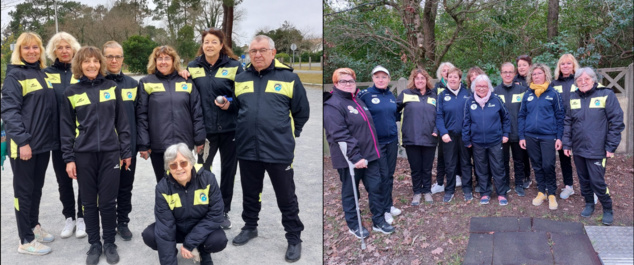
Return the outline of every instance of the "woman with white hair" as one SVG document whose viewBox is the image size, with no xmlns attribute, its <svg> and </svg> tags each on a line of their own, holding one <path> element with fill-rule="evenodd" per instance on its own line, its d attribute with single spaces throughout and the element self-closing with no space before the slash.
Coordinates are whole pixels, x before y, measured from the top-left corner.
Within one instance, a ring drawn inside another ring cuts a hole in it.
<svg viewBox="0 0 634 265">
<path fill-rule="evenodd" d="M 201 265 L 209 265 L 213 264 L 210 253 L 215 253 L 224 249 L 228 241 L 224 231 L 221 227 L 223 221 L 224 205 L 219 187 L 213 173 L 203 169 L 203 164 L 195 164 L 195 158 L 187 144 L 179 143 L 169 146 L 164 153 L 164 169 L 166 173 L 156 186 L 154 211 L 156 220 L 143 231 L 142 236 L 145 244 L 154 250 L 158 250 L 160 264 L 178 264 L 176 243 L 182 243 L 180 250 L 182 257 L 186 259 L 191 259 L 197 256 L 196 252 L 200 253 Z"/>
<path fill-rule="evenodd" d="M 491 185 L 489 178 L 489 172 L 495 183 L 498 200 L 500 205 L 508 205 L 508 200 L 506 194 L 508 190 L 508 184 L 505 180 L 502 144 L 508 142 L 508 138 L 510 131 L 510 121 L 508 112 L 502 100 L 497 95 L 492 93 L 493 89 L 490 79 L 486 75 L 482 74 L 476 77 L 472 84 L 471 90 L 476 92 L 466 101 L 464 108 L 464 119 L 462 131 L 462 140 L 465 146 L 473 149 L 473 157 L 475 164 L 475 168 L 481 195 L 480 204 L 488 204 L 490 199 Z"/>
<path fill-rule="evenodd" d="M 444 185 L 444 181 L 446 173 L 445 166 L 443 148 L 443 141 L 437 140 L 438 144 L 437 148 L 438 152 L 437 167 L 436 166 L 437 171 L 436 182 L 432 184 L 431 191 L 432 194 L 443 192 L 445 187 Z M 447 83 L 448 73 L 449 69 L 456 67 L 452 63 L 448 62 L 441 63 L 436 72 L 436 74 L 438 81 L 435 85 L 433 89 L 434 93 L 438 95 L 447 88 Z"/>
<path fill-rule="evenodd" d="M 77 79 L 73 78 L 71 68 L 71 62 L 74 56 L 81 46 L 73 36 L 65 32 L 60 32 L 52 36 L 46 47 L 46 56 L 55 63 L 44 69 L 49 81 L 53 87 L 57 98 L 59 114 L 61 112 L 61 108 L 64 98 L 63 93 L 69 85 L 77 83 Z M 81 238 L 86 236 L 85 225 L 81 203 L 81 193 L 78 193 L 76 202 L 74 196 L 73 181 L 68 175 L 66 171 L 66 164 L 63 159 L 61 149 L 52 150 L 52 161 L 59 188 L 59 198 L 63 205 L 62 213 L 65 218 L 65 225 L 60 234 L 61 238 L 67 238 L 71 236 L 74 229 L 77 238 Z M 78 207 L 75 209 L 75 202 Z"/>
<path fill-rule="evenodd" d="M 590 68 L 581 68 L 575 74 L 575 80 L 578 90 L 570 94 L 570 109 L 567 113 L 564 123 L 563 148 L 565 155 L 569 157 L 574 152 L 574 160 L 582 194 L 586 203 L 585 207 L 580 215 L 584 217 L 590 217 L 594 211 L 595 206 L 592 193 L 597 194 L 603 208 L 602 224 L 611 225 L 613 221 L 613 210 L 611 197 L 605 179 L 605 169 L 607 158 L 613 157 L 621 139 L 621 133 L 624 128 L 623 113 L 618 100 L 612 91 L 598 84 L 595 72 Z"/>
</svg>

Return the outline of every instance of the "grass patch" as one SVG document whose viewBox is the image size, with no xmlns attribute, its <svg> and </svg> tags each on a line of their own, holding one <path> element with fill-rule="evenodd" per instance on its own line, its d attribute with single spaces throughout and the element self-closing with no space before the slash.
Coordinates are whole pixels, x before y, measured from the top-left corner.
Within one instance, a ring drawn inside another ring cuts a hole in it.
<svg viewBox="0 0 634 265">
<path fill-rule="evenodd" d="M 319 66 L 312 65 L 309 70 L 309 65 L 308 67 L 307 63 L 302 63 L 301 67 L 299 67 L 299 64 L 295 64 L 295 67 L 292 67 L 296 70 L 306 70 L 317 71 L 321 71 L 323 67 Z"/>
<path fill-rule="evenodd" d="M 304 83 L 323 84 L 323 73 L 297 73 L 301 81 Z"/>
</svg>

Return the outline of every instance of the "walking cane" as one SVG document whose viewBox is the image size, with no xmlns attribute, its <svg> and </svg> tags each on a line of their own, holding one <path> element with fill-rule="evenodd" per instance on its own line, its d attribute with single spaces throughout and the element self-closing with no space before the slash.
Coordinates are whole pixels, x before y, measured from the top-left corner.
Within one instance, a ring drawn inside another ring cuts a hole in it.
<svg viewBox="0 0 634 265">
<path fill-rule="evenodd" d="M 358 228 L 361 238 L 361 248 L 363 251 L 366 247 L 364 238 L 363 229 L 360 213 L 358 198 L 354 171 L 354 165 L 349 159 L 347 155 L 347 146 L 345 142 L 338 142 L 338 143 L 343 154 L 348 164 L 350 172 L 355 202 L 356 210 L 358 221 Z"/>
</svg>

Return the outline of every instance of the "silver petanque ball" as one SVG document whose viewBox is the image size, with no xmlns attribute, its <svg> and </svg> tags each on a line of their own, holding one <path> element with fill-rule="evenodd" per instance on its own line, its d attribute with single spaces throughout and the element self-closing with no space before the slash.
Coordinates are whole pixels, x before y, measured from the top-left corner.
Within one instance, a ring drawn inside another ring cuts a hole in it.
<svg viewBox="0 0 634 265">
<path fill-rule="evenodd" d="M 216 101 L 220 104 L 224 104 L 225 100 L 223 96 L 218 96 L 216 99 Z"/>
</svg>

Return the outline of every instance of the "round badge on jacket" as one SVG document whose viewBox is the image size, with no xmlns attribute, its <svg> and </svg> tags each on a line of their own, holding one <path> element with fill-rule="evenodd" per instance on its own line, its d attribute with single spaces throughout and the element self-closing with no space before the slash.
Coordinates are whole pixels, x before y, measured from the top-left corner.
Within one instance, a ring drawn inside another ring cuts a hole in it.
<svg viewBox="0 0 634 265">
<path fill-rule="evenodd" d="M 371 102 L 374 104 L 379 104 L 380 103 L 380 99 L 378 98 L 372 98 Z"/>
<path fill-rule="evenodd" d="M 472 104 L 471 107 L 472 110 L 476 110 L 477 109 L 477 105 L 476 104 Z"/>
<path fill-rule="evenodd" d="M 446 101 L 450 101 L 451 99 L 451 97 L 447 95 L 447 96 L 444 97 L 445 102 Z"/>
<path fill-rule="evenodd" d="M 529 96 L 527 99 L 527 101 L 531 101 L 535 98 L 533 96 Z"/>
</svg>

